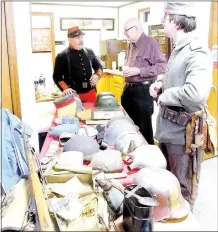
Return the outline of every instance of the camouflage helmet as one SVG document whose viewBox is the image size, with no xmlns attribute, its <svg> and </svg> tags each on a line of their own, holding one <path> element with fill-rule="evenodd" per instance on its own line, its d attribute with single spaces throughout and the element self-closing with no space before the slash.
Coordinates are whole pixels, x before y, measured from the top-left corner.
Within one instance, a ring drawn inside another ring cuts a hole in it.
<svg viewBox="0 0 218 232">
<path fill-rule="evenodd" d="M 115 97 L 113 96 L 102 96 L 102 98 L 101 96 L 97 102 L 96 101 L 96 106 L 98 109 L 102 109 L 107 110 L 120 108 L 119 107 L 118 103 Z"/>
<path fill-rule="evenodd" d="M 159 168 L 151 168 L 145 167 L 137 172 L 134 177 L 134 183 L 143 187 L 148 190 L 159 203 L 159 206 L 154 207 L 154 221 L 160 221 L 164 220 L 168 221 L 178 219 L 182 220 L 184 218 L 189 214 L 190 210 L 190 206 L 188 202 L 184 199 L 181 193 L 180 183 L 174 174 L 169 171 L 165 169 Z"/>
</svg>

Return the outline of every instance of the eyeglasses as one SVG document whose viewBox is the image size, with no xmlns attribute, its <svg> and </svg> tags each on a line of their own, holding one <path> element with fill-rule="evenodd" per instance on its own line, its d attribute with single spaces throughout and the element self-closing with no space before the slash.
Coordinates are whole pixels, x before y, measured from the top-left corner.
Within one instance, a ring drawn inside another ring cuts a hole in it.
<svg viewBox="0 0 218 232">
<path fill-rule="evenodd" d="M 168 18 L 163 17 L 161 20 L 162 25 L 166 20 L 171 20 Z"/>
<path fill-rule="evenodd" d="M 128 32 L 129 30 L 135 27 L 136 26 L 133 26 L 129 28 L 124 30 L 124 33 Z"/>
</svg>

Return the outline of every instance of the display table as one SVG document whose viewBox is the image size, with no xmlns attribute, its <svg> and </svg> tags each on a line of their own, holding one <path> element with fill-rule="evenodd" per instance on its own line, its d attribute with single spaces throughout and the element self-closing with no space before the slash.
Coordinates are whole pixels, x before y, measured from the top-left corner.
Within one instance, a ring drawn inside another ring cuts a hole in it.
<svg viewBox="0 0 218 232">
<path fill-rule="evenodd" d="M 190 213 L 186 220 L 183 221 L 178 223 L 167 223 L 155 222 L 154 225 L 154 231 L 203 231 L 201 228 L 200 224 L 194 217 L 192 213 Z M 124 168 L 123 172 L 127 174 L 127 178 L 117 179 L 124 186 L 126 186 L 133 183 L 133 178 L 137 170 L 131 170 L 131 172 L 128 168 L 128 164 L 124 163 Z M 48 134 L 45 140 L 44 144 L 40 153 L 39 156 L 40 159 L 45 156 L 47 152 L 52 141 L 57 140 L 57 138 L 53 136 Z M 118 230 L 118 231 L 122 231 L 122 217 L 121 217 L 117 219 L 115 223 Z M 84 107 L 87 108 L 93 109 L 94 108 L 93 103 L 83 103 Z M 55 125 L 53 120 L 51 124 L 51 127 Z M 112 226 L 111 231 L 114 231 L 114 228 Z M 54 115 L 55 119 L 56 115 Z"/>
</svg>

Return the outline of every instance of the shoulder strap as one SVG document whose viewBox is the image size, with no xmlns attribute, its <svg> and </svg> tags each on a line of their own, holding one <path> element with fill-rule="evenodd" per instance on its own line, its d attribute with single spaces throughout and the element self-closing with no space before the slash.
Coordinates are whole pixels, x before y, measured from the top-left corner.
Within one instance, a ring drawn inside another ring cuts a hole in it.
<svg viewBox="0 0 218 232">
<path fill-rule="evenodd" d="M 68 67 L 68 71 L 71 78 L 71 70 L 70 66 L 71 68 L 70 63 L 70 59 L 69 50 L 68 47 L 65 51 L 67 59 Z"/>
<path fill-rule="evenodd" d="M 68 47 L 65 51 L 67 59 L 68 67 L 68 71 L 71 78 L 71 70 L 70 66 L 71 68 L 70 63 L 70 59 L 69 50 Z M 88 52 L 86 48 L 83 48 L 83 50 L 85 54 L 89 60 L 91 68 L 92 70 L 92 66 L 90 54 Z"/>
<path fill-rule="evenodd" d="M 83 48 L 85 55 L 88 57 L 90 64 L 92 70 L 92 64 L 90 55 L 87 50 L 86 48 Z"/>
</svg>

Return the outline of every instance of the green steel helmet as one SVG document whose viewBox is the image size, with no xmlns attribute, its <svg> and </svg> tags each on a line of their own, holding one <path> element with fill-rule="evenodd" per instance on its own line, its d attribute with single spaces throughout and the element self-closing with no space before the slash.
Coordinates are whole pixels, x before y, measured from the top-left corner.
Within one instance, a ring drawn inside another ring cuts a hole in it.
<svg viewBox="0 0 218 232">
<path fill-rule="evenodd" d="M 97 97 L 96 101 L 95 106 L 97 106 L 97 103 L 101 97 L 106 96 L 110 96 L 115 97 L 113 93 L 111 92 L 102 92 L 98 94 Z"/>
<path fill-rule="evenodd" d="M 115 97 L 113 96 L 104 96 L 100 97 L 96 104 L 96 107 L 99 109 L 107 110 L 112 109 L 117 109 L 119 106 L 117 101 Z"/>
<path fill-rule="evenodd" d="M 97 100 L 103 96 L 116 96 L 111 92 L 102 92 L 97 95 Z"/>
</svg>

